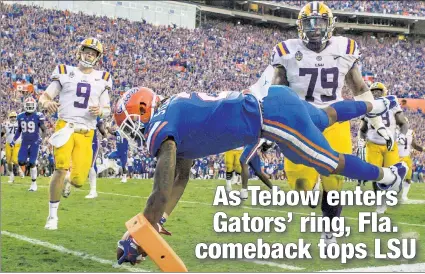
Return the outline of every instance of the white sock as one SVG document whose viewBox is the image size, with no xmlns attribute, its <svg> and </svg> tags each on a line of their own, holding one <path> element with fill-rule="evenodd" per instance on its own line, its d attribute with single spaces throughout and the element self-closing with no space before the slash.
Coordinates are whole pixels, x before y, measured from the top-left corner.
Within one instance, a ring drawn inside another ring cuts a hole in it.
<svg viewBox="0 0 425 274">
<path fill-rule="evenodd" d="M 226 180 L 226 184 L 227 188 L 231 189 L 232 187 L 232 181 L 230 180 Z"/>
<path fill-rule="evenodd" d="M 390 168 L 382 168 L 383 170 L 383 175 L 384 175 L 382 179 L 376 182 L 388 185 L 392 184 L 396 178 L 396 175 L 392 172 Z"/>
<path fill-rule="evenodd" d="M 13 170 L 9 172 L 10 176 L 10 180 L 13 181 L 14 181 L 14 175 Z"/>
<path fill-rule="evenodd" d="M 35 182 L 37 178 L 37 167 L 32 167 L 34 168 L 30 168 L 30 173 L 32 181 L 35 183 Z"/>
<path fill-rule="evenodd" d="M 122 179 L 127 179 L 127 174 L 123 174 L 122 177 Z"/>
<path fill-rule="evenodd" d="M 90 191 L 91 192 L 96 192 L 96 172 L 94 168 L 92 167 L 89 172 Z"/>
<path fill-rule="evenodd" d="M 410 189 L 410 184 L 405 181 L 404 183 L 403 181 L 403 190 L 402 197 L 406 199 L 407 199 L 407 195 Z"/>
<path fill-rule="evenodd" d="M 60 201 L 56 201 L 58 202 L 49 202 L 49 217 L 52 218 L 58 218 L 57 215 L 57 213 Z"/>
<path fill-rule="evenodd" d="M 68 170 L 67 172 L 64 180 L 70 182 L 71 181 L 70 176 L 70 171 Z"/>
<path fill-rule="evenodd" d="M 373 100 L 375 101 L 371 101 L 371 102 L 373 106 L 372 110 L 370 111 L 373 113 L 378 113 L 382 112 L 386 110 L 386 107 L 383 100 Z"/>
</svg>

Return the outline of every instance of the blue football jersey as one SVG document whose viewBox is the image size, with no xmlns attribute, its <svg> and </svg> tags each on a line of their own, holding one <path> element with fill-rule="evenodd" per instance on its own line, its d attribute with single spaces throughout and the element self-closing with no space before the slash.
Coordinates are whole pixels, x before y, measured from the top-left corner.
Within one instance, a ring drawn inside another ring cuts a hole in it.
<svg viewBox="0 0 425 274">
<path fill-rule="evenodd" d="M 145 135 L 147 146 L 151 155 L 156 156 L 162 142 L 169 137 L 173 138 L 177 145 L 177 156 L 184 158 L 195 159 L 233 149 L 250 143 L 254 143 L 260 136 L 261 130 L 261 115 L 259 103 L 255 97 L 249 94 L 245 95 L 239 92 L 222 92 L 216 97 L 208 95 L 204 93 L 194 93 L 181 93 L 172 97 L 156 110 L 152 118 L 147 127 Z"/>
<path fill-rule="evenodd" d="M 19 136 L 21 133 L 22 137 L 22 141 L 26 141 L 26 142 L 30 141 L 35 142 L 40 140 L 40 128 L 44 123 L 45 119 L 44 115 L 40 112 L 26 113 L 28 112 L 22 112 L 17 116 L 18 126 L 18 130 L 15 136 Z"/>
</svg>

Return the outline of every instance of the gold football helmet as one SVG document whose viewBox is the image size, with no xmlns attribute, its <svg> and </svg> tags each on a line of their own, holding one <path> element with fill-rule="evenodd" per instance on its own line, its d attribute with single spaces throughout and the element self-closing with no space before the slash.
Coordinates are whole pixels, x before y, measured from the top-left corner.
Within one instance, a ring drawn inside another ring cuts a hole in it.
<svg viewBox="0 0 425 274">
<path fill-rule="evenodd" d="M 388 91 L 386 87 L 383 83 L 379 82 L 375 82 L 370 86 L 370 90 L 375 98 L 383 97 L 388 95 Z"/>
<path fill-rule="evenodd" d="M 98 39 L 94 38 L 88 38 L 84 40 L 83 40 L 79 46 L 77 50 L 77 52 L 76 56 L 81 65 L 85 67 L 92 67 L 102 58 L 103 54 L 103 46 Z M 96 58 L 95 59 L 91 61 L 89 60 L 85 60 L 84 56 L 82 53 L 85 48 L 89 48 L 94 50 L 98 53 Z"/>
<path fill-rule="evenodd" d="M 332 36 L 334 28 L 336 17 L 334 17 L 332 11 L 328 6 L 321 2 L 314 1 L 307 4 L 300 10 L 298 18 L 297 23 L 299 38 L 305 43 L 307 47 L 313 50 L 320 49 L 322 45 L 326 43 Z"/>
</svg>

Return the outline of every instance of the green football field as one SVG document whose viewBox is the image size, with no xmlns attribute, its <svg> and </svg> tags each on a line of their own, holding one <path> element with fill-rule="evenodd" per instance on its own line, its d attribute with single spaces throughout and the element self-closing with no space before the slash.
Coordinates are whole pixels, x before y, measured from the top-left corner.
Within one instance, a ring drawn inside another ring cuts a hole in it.
<svg viewBox="0 0 425 274">
<path fill-rule="evenodd" d="M 216 186 L 224 184 L 224 180 L 191 180 L 177 208 L 167 221 L 166 228 L 173 233 L 173 236 L 163 236 L 185 263 L 190 272 L 307 272 L 314 271 L 363 269 L 383 271 L 397 271 L 397 266 L 404 270 L 425 271 L 424 243 L 421 238 L 425 235 L 425 203 L 424 198 L 425 184 L 413 184 L 409 194 L 412 203 L 399 205 L 389 209 L 386 213 L 400 229 L 398 233 L 356 233 L 358 212 L 363 211 L 374 211 L 375 207 L 346 206 L 343 211 L 343 216 L 350 217 L 345 221 L 353 228 L 350 237 L 338 239 L 339 243 L 350 242 L 355 244 L 362 242 L 368 244 L 369 256 L 364 260 L 353 259 L 344 264 L 338 259 L 319 259 L 317 245 L 321 233 L 299 233 L 300 217 L 308 215 L 313 211 L 320 215 L 320 206 L 313 210 L 304 206 L 290 207 L 252 207 L 247 200 L 244 205 L 237 207 L 216 207 L 212 206 Z M 48 211 L 48 178 L 38 179 L 39 188 L 37 192 L 28 192 L 30 178 L 17 178 L 14 184 L 7 183 L 7 177 L 1 177 L 1 272 L 123 272 L 160 271 L 149 259 L 136 266 L 127 265 L 123 267 L 115 266 L 116 244 L 125 231 L 125 221 L 137 214 L 143 207 L 152 188 L 152 180 L 130 180 L 125 184 L 120 183 L 118 179 L 98 179 L 99 198 L 90 200 L 83 197 L 88 194 L 88 184 L 80 190 L 74 189 L 69 199 L 62 199 L 59 210 L 59 229 L 55 231 L 46 231 L 44 227 Z M 198 243 L 254 243 L 260 238 L 269 243 L 284 243 L 297 242 L 301 238 L 312 245 L 310 250 L 313 259 L 246 260 L 238 259 L 196 259 L 195 248 Z M 218 211 L 224 211 L 230 216 L 242 216 L 244 212 L 249 212 L 250 216 L 279 216 L 286 217 L 289 211 L 294 212 L 294 219 L 284 233 L 216 233 L 213 229 L 213 216 Z M 418 239 L 415 258 L 410 260 L 401 259 L 373 259 L 374 239 L 404 238 L 407 234 Z M 345 183 L 345 189 L 354 189 L 355 183 Z M 287 191 L 288 184 L 281 182 L 275 183 Z M 250 181 L 250 185 L 261 184 L 257 181 Z"/>
</svg>

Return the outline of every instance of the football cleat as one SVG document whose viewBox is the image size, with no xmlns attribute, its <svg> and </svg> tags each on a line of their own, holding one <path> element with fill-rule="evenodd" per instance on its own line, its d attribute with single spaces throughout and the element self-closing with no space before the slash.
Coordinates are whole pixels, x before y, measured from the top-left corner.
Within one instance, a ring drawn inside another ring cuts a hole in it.
<svg viewBox="0 0 425 274">
<path fill-rule="evenodd" d="M 98 196 L 97 192 L 93 191 L 90 191 L 88 195 L 85 196 L 85 198 L 89 199 L 93 199 L 98 197 Z"/>
<path fill-rule="evenodd" d="M 382 100 L 384 105 L 384 109 L 383 109 L 379 111 L 372 111 L 366 114 L 366 117 L 370 118 L 374 118 L 382 115 L 389 111 L 391 102 L 390 101 L 390 100 L 385 97 L 381 97 L 374 100 L 377 101 Z"/>
<path fill-rule="evenodd" d="M 70 196 L 71 192 L 71 184 L 69 180 L 65 180 L 65 184 L 62 192 L 62 196 L 65 198 L 68 198 Z"/>
<path fill-rule="evenodd" d="M 37 188 L 37 184 L 31 184 L 30 188 L 27 190 L 33 192 L 37 191 L 38 187 Z"/>
<path fill-rule="evenodd" d="M 402 183 L 409 169 L 405 163 L 404 162 L 401 162 L 389 167 L 392 172 L 396 177 L 394 181 L 390 184 L 377 183 L 377 187 L 382 190 L 393 190 L 397 192 L 398 193 L 401 191 L 402 187 Z"/>
<path fill-rule="evenodd" d="M 10 178 L 9 177 L 8 183 L 14 183 L 14 179 Z"/>
<path fill-rule="evenodd" d="M 57 230 L 58 226 L 58 218 L 53 218 L 49 216 L 47 220 L 46 224 L 44 228 L 48 230 Z"/>
<path fill-rule="evenodd" d="M 324 239 L 324 243 L 327 245 L 334 243 L 337 243 L 336 237 L 334 236 L 332 232 L 322 232 L 321 237 L 321 239 Z"/>
</svg>

